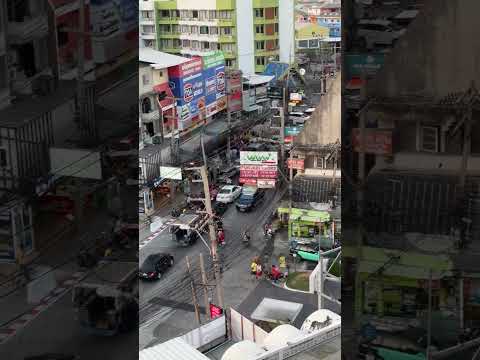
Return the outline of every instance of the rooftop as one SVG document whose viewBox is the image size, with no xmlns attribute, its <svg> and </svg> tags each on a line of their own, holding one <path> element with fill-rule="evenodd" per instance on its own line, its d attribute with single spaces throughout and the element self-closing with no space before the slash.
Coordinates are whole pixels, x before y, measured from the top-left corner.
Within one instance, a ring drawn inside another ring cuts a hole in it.
<svg viewBox="0 0 480 360">
<path fill-rule="evenodd" d="M 172 67 L 186 62 L 190 61 L 191 59 L 159 51 L 148 48 L 139 48 L 139 61 L 142 62 L 151 64 L 154 68 L 159 69 Z"/>
</svg>

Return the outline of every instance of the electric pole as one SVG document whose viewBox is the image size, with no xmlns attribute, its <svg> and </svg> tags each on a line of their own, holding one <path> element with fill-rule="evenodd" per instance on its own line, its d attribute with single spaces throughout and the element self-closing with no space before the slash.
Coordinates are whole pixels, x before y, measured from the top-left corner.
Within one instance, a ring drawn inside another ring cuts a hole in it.
<svg viewBox="0 0 480 360">
<path fill-rule="evenodd" d="M 209 299 L 207 285 L 208 287 L 208 281 L 205 270 L 205 266 L 204 262 L 203 253 L 199 253 L 199 259 L 200 267 L 202 278 L 204 296 L 205 310 L 205 314 L 207 319 L 209 319 Z"/>
<path fill-rule="evenodd" d="M 224 308 L 224 303 L 223 288 L 221 282 L 221 277 L 219 265 L 218 261 L 217 246 L 217 239 L 215 227 L 213 223 L 213 219 L 214 215 L 213 213 L 209 189 L 208 174 L 205 166 L 200 167 L 200 172 L 202 179 L 204 189 L 205 199 L 205 205 L 206 211 L 209 217 L 209 221 L 208 223 L 210 239 L 211 247 L 211 252 L 214 268 L 215 280 L 217 292 L 218 304 L 219 307 Z"/>
<path fill-rule="evenodd" d="M 227 78 L 225 82 L 226 94 L 227 117 L 227 126 L 228 130 L 227 131 L 227 159 L 228 165 L 231 165 L 231 111 L 229 101 L 229 92 L 230 90 L 228 86 L 229 80 L 231 74 L 229 70 L 226 77 Z"/>
<path fill-rule="evenodd" d="M 83 135 L 88 135 L 88 128 L 86 123 L 85 110 L 85 88 L 84 83 L 85 61 L 84 57 L 85 53 L 84 45 L 85 17 L 85 0 L 78 0 L 79 10 L 79 28 L 77 34 L 78 39 L 77 50 L 77 89 L 78 113 L 80 129 L 85 134 Z"/>
<path fill-rule="evenodd" d="M 193 277 L 191 272 L 191 268 L 189 258 L 190 257 L 186 256 L 186 263 L 189 276 L 190 280 L 192 295 L 193 303 L 195 311 L 195 314 L 196 320 L 199 326 L 201 324 L 199 308 L 197 299 L 195 286 L 193 281 Z"/>
</svg>

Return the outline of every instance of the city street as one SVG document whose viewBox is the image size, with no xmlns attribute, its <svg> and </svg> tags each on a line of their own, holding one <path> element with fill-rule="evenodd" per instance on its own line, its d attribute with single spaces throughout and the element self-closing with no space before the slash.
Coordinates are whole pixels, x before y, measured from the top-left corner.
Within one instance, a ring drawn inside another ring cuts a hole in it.
<svg viewBox="0 0 480 360">
<path fill-rule="evenodd" d="M 157 342 L 161 342 L 192 329 L 196 326 L 194 318 L 194 308 L 192 304 L 192 296 L 189 278 L 187 272 L 185 256 L 190 256 L 195 282 L 201 284 L 201 275 L 198 269 L 198 255 L 201 251 L 205 257 L 207 272 L 211 280 L 212 266 L 209 256 L 208 250 L 200 239 L 193 247 L 180 248 L 175 245 L 171 239 L 171 234 L 166 231 L 153 240 L 140 251 L 140 264 L 148 254 L 159 252 L 167 252 L 175 256 L 175 265 L 165 275 L 161 280 L 152 283 L 142 282 L 140 286 L 140 347 L 142 348 Z M 252 258 L 263 253 L 265 245 L 262 226 L 274 209 L 280 197 L 279 191 L 269 190 L 266 195 L 265 200 L 257 209 L 250 213 L 238 213 L 232 203 L 223 218 L 227 245 L 219 250 L 221 265 L 224 273 L 223 278 L 225 302 L 227 306 L 238 306 L 256 284 L 249 275 L 249 265 Z M 253 237 L 250 245 L 247 249 L 241 241 L 241 233 L 248 228 Z M 140 237 L 149 237 L 149 231 L 142 231 Z M 210 291 L 212 302 L 216 303 L 216 295 Z M 175 319 L 175 324 L 169 323 L 169 319 Z"/>
</svg>

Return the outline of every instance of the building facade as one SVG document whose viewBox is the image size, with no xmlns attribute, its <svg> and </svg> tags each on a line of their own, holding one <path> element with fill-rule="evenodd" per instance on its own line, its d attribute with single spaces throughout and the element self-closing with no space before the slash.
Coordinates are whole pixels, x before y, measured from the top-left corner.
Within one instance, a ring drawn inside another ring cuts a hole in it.
<svg viewBox="0 0 480 360">
<path fill-rule="evenodd" d="M 263 72 L 267 63 L 271 60 L 278 60 L 280 55 L 280 35 L 279 22 L 281 9 L 278 7 L 284 2 L 277 0 L 249 0 L 245 1 L 225 0 L 209 0 L 200 2 L 191 0 L 184 0 L 170 1 L 156 0 L 155 5 L 157 40 L 158 49 L 167 52 L 189 56 L 199 55 L 214 50 L 223 51 L 227 68 L 240 69 L 245 74 L 250 74 Z"/>
<path fill-rule="evenodd" d="M 157 25 L 155 19 L 155 6 L 153 0 L 140 0 L 139 3 L 139 47 L 146 47 L 154 49 L 157 49 L 157 31 L 156 29 Z"/>
</svg>

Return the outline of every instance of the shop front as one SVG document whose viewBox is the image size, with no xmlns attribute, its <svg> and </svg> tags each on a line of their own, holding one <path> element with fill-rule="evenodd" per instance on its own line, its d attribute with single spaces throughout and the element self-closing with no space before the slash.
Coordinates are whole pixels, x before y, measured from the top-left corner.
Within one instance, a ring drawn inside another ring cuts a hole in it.
<svg viewBox="0 0 480 360">
<path fill-rule="evenodd" d="M 426 329 L 428 323 L 429 301 L 429 290 L 431 285 L 431 308 L 432 324 L 442 330 L 438 340 L 450 341 L 458 335 L 459 322 L 457 308 L 458 281 L 454 278 L 451 271 L 452 265 L 448 257 L 427 255 L 375 248 L 361 248 L 362 255 L 358 261 L 354 292 L 355 300 L 355 311 L 357 324 L 369 324 L 382 331 L 392 332 L 405 330 L 409 327 L 413 327 Z M 348 250 L 344 249 L 346 254 L 341 254 L 348 257 Z M 422 263 L 422 267 L 417 266 Z"/>
<path fill-rule="evenodd" d="M 319 243 L 321 248 L 327 249 L 331 249 L 333 245 L 333 238 L 335 225 L 331 220 L 330 214 L 326 211 L 309 210 L 296 208 L 290 209 L 286 207 L 281 207 L 277 209 L 278 217 L 282 225 L 287 227 L 288 231 L 288 235 L 290 243 L 294 242 L 298 244 L 312 242 Z"/>
</svg>

